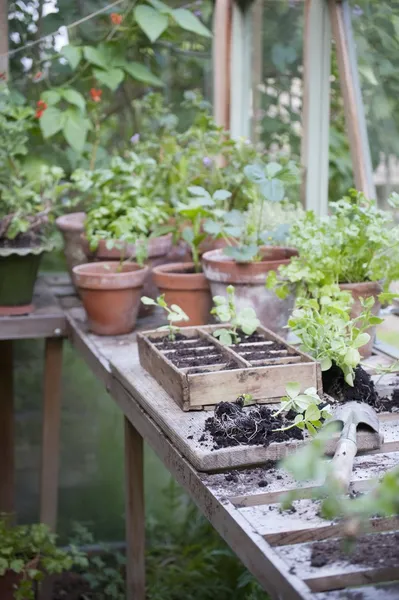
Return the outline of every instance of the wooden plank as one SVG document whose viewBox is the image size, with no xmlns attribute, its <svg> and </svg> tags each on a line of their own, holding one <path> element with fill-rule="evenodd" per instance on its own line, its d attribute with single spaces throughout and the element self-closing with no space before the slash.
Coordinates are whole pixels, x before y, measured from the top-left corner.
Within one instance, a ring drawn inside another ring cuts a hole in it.
<svg viewBox="0 0 399 600">
<path fill-rule="evenodd" d="M 387 536 L 393 536 L 389 533 L 365 535 L 366 542 L 375 548 L 381 548 L 381 559 L 379 563 L 372 566 L 359 562 L 355 563 L 351 561 L 350 555 L 344 556 L 338 560 L 330 560 L 325 566 L 317 567 L 311 565 L 311 559 L 314 543 L 297 544 L 292 546 L 280 546 L 276 548 L 278 554 L 294 572 L 298 572 L 312 591 L 319 592 L 337 589 L 342 589 L 348 586 L 352 586 L 389 581 L 397 579 L 399 568 L 399 561 L 389 560 L 384 553 L 384 544 Z M 319 546 L 331 542 L 316 542 Z"/>
<path fill-rule="evenodd" d="M 143 448 L 143 439 L 131 422 L 125 416 L 125 485 L 126 507 L 126 534 L 127 548 L 126 581 L 127 588 L 126 593 L 127 600 L 145 600 L 145 518 L 144 495 Z"/>
<path fill-rule="evenodd" d="M 56 530 L 58 498 L 59 445 L 61 412 L 62 368 L 62 353 L 63 339 L 47 339 L 45 349 L 44 384 L 44 393 L 42 427 L 41 487 L 40 512 L 40 521 L 46 524 L 54 531 Z"/>
<path fill-rule="evenodd" d="M 230 129 L 230 49 L 231 27 L 231 0 L 216 0 L 214 9 L 213 24 L 213 29 L 214 33 L 213 40 L 213 98 L 214 116 L 216 124 L 227 131 Z"/>
<path fill-rule="evenodd" d="M 323 519 L 319 514 L 321 502 L 308 499 L 293 502 L 294 511 L 282 511 L 279 503 L 271 504 L 267 506 L 242 508 L 240 512 L 265 539 L 272 545 L 287 545 L 326 539 L 340 536 L 345 533 L 343 520 L 334 521 Z M 371 519 L 369 526 L 372 532 L 399 530 L 399 516 L 390 518 Z"/>
<path fill-rule="evenodd" d="M 14 410 L 13 387 L 13 343 L 9 340 L 0 340 L 0 513 L 4 512 L 10 514 L 14 513 L 14 435 Z"/>
<path fill-rule="evenodd" d="M 189 493 L 204 515 L 226 541 L 273 599 L 278 600 L 282 597 L 292 600 L 310 600 L 311 596 L 308 588 L 299 577 L 291 573 L 284 562 L 276 553 L 225 498 L 222 502 L 215 498 L 203 483 L 197 473 L 175 448 L 173 444 L 164 434 L 119 381 L 112 379 L 110 393 L 124 414 L 135 427 L 140 434 L 150 445 L 178 482 Z"/>
</svg>

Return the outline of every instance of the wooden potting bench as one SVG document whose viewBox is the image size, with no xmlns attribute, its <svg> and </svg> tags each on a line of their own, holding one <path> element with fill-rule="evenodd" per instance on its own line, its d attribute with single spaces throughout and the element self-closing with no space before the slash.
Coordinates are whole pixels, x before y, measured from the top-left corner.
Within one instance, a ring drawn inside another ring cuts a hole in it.
<svg viewBox="0 0 399 600">
<path fill-rule="evenodd" d="M 318 515 L 318 504 L 306 498 L 296 503 L 296 512 L 280 513 L 278 501 L 282 493 L 297 487 L 296 482 L 280 469 L 274 469 L 272 474 L 261 466 L 235 472 L 233 477 L 225 472 L 209 474 L 196 470 L 178 448 L 185 446 L 174 432 L 158 425 L 167 421 L 168 397 L 141 368 L 138 362 L 135 334 L 116 337 L 97 337 L 88 332 L 83 309 L 76 305 L 76 300 L 64 296 L 62 300 L 67 322 L 67 333 L 71 342 L 123 412 L 125 420 L 126 509 L 128 600 L 145 600 L 145 516 L 143 475 L 143 440 L 150 445 L 179 484 L 184 488 L 207 518 L 273 599 L 333 600 L 341 598 L 356 600 L 393 600 L 399 598 L 399 564 L 385 563 L 383 549 L 379 561 L 371 565 L 353 564 L 348 560 L 334 562 L 319 568 L 311 567 L 310 559 L 313 543 L 339 537 L 341 533 L 340 523 L 322 520 Z M 399 463 L 399 413 L 382 417 L 385 440 L 382 449 L 356 457 L 351 486 L 352 491 L 366 491 L 375 484 L 375 480 Z M 370 544 L 380 545 L 387 534 L 399 532 L 399 518 L 375 520 L 371 522 Z M 392 360 L 390 348 L 382 346 L 377 349 L 379 362 Z M 152 316 L 139 321 L 139 329 L 150 329 L 157 325 Z M 307 490 L 320 482 L 308 482 Z M 258 484 L 266 479 L 268 486 Z"/>
</svg>

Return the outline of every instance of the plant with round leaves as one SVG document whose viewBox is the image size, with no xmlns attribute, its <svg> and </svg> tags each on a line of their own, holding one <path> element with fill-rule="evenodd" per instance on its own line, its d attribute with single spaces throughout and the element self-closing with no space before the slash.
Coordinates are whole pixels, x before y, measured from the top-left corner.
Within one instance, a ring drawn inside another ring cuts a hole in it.
<svg viewBox="0 0 399 600">
<path fill-rule="evenodd" d="M 245 307 L 237 312 L 235 297 L 235 287 L 230 285 L 226 288 L 227 298 L 223 296 L 217 296 L 213 297 L 214 306 L 211 311 L 211 314 L 215 315 L 221 323 L 229 323 L 229 328 L 221 328 L 214 331 L 213 334 L 223 345 L 230 345 L 239 343 L 241 340 L 240 332 L 247 336 L 252 335 L 260 325 L 260 322 L 256 315 L 256 313 L 252 307 Z"/>
<path fill-rule="evenodd" d="M 172 323 L 183 321 L 189 321 L 189 318 L 185 312 L 177 305 L 173 304 L 169 307 L 165 300 L 165 294 L 158 296 L 156 300 L 155 300 L 146 296 L 141 296 L 141 301 L 144 305 L 153 306 L 157 306 L 163 309 L 166 313 L 169 324 L 158 328 L 158 331 L 168 331 L 168 337 L 170 341 L 175 341 L 176 335 L 181 329 Z"/>
</svg>

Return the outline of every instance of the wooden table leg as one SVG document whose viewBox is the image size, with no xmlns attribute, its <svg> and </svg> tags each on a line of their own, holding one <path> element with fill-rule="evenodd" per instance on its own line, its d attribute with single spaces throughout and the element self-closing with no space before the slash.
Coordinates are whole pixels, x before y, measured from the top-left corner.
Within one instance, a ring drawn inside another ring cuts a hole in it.
<svg viewBox="0 0 399 600">
<path fill-rule="evenodd" d="M 145 517 L 144 494 L 143 453 L 143 438 L 125 416 L 125 491 L 127 558 L 126 569 L 127 600 L 145 600 Z"/>
<path fill-rule="evenodd" d="M 45 348 L 44 383 L 43 418 L 42 427 L 42 446 L 41 481 L 40 521 L 46 524 L 54 531 L 56 530 L 57 514 L 58 486 L 59 454 L 59 445 L 61 410 L 62 362 L 62 348 L 63 340 L 56 338 L 47 338 Z"/>
<path fill-rule="evenodd" d="M 14 413 L 13 390 L 13 342 L 10 340 L 1 340 L 0 343 L 0 512 L 11 514 L 15 512 L 14 499 Z"/>
</svg>

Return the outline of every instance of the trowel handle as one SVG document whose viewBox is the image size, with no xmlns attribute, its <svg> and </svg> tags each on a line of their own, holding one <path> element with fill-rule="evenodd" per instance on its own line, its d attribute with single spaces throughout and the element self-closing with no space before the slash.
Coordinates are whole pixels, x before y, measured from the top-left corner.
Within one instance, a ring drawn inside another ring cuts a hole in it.
<svg viewBox="0 0 399 600">
<path fill-rule="evenodd" d="M 357 453 L 357 445 L 351 440 L 347 438 L 341 439 L 338 442 L 336 450 L 331 464 L 332 466 L 332 475 L 344 493 L 348 491 L 352 474 L 354 458 Z"/>
</svg>

